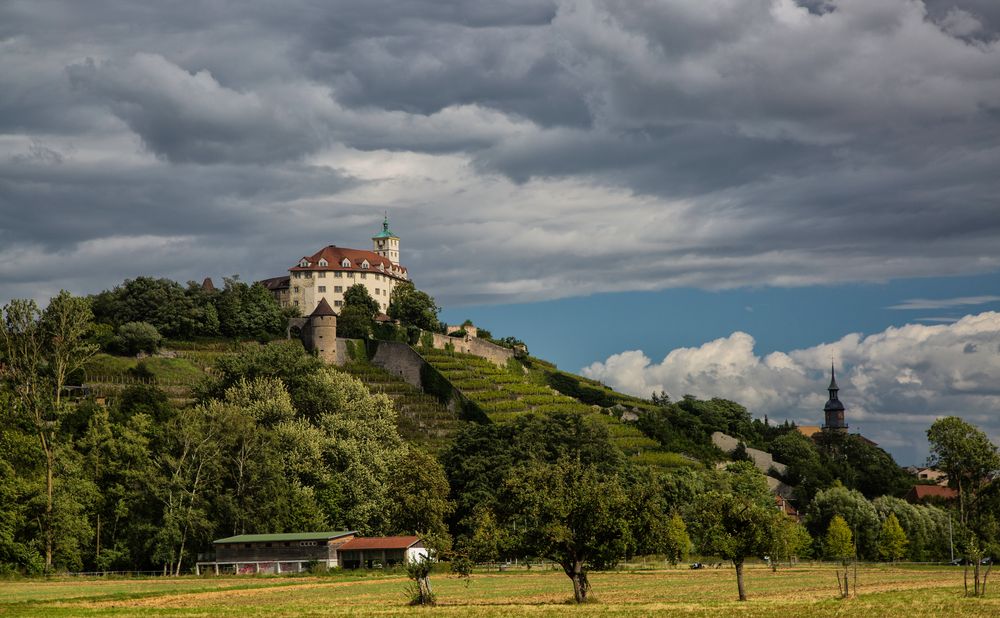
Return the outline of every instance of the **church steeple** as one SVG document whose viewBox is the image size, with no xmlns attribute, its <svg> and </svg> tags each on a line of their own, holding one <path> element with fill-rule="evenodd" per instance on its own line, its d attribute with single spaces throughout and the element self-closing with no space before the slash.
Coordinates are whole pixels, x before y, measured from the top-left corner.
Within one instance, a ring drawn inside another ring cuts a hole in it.
<svg viewBox="0 0 1000 618">
<path fill-rule="evenodd" d="M 831 380 L 828 387 L 829 395 L 829 399 L 824 407 L 825 422 L 823 429 L 829 431 L 846 432 L 848 428 L 845 418 L 845 408 L 838 396 L 839 388 L 836 381 L 834 364 L 831 362 Z"/>
</svg>

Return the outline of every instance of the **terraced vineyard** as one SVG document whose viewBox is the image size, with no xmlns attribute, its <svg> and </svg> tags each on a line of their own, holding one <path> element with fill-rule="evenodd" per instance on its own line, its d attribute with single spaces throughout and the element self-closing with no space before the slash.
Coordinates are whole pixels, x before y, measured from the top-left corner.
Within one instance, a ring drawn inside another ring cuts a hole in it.
<svg viewBox="0 0 1000 618">
<path fill-rule="evenodd" d="M 394 402 L 398 415 L 397 425 L 401 436 L 407 441 L 431 452 L 436 452 L 444 448 L 460 428 L 463 422 L 435 398 L 408 384 L 403 379 L 367 362 L 352 362 L 339 368 L 358 378 L 374 393 L 379 392 L 388 395 Z"/>
<path fill-rule="evenodd" d="M 676 453 L 662 451 L 658 442 L 645 436 L 636 428 L 603 411 L 599 406 L 591 406 L 556 391 L 545 383 L 545 376 L 542 372 L 503 368 L 480 357 L 438 350 L 418 349 L 421 355 L 467 397 L 478 405 L 493 422 L 505 422 L 530 413 L 544 414 L 562 412 L 585 415 L 606 425 L 614 442 L 625 454 L 642 463 L 662 467 L 672 467 L 692 465 L 688 459 Z"/>
</svg>

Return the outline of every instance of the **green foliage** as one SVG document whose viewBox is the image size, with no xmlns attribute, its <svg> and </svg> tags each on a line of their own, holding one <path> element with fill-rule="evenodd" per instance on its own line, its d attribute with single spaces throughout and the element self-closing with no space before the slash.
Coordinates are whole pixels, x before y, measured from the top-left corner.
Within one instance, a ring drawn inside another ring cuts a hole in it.
<svg viewBox="0 0 1000 618">
<path fill-rule="evenodd" d="M 877 541 L 881 524 L 879 517 L 871 503 L 858 490 L 850 490 L 838 483 L 829 489 L 820 491 L 809 505 L 805 519 L 807 527 L 814 538 L 820 538 L 827 530 L 832 520 L 836 517 L 844 519 L 855 534 L 860 557 L 867 560 L 877 560 Z"/>
<path fill-rule="evenodd" d="M 381 311 L 378 302 L 370 294 L 367 287 L 362 284 L 354 284 L 345 290 L 343 298 L 343 308 L 356 307 L 362 310 L 364 315 L 372 318 Z"/>
<path fill-rule="evenodd" d="M 968 522 L 970 506 L 974 513 L 978 494 L 989 485 L 989 479 L 993 478 L 1000 470 L 1000 455 L 997 448 L 981 430 L 957 417 L 953 416 L 939 419 L 926 431 L 931 448 L 928 464 L 939 468 L 948 475 L 949 485 L 958 489 L 960 501 L 960 516 L 963 523 Z"/>
<path fill-rule="evenodd" d="M 374 322 L 366 307 L 359 305 L 347 305 L 342 308 L 337 320 L 337 337 L 355 339 L 367 339 L 372 333 Z"/>
<path fill-rule="evenodd" d="M 134 355 L 140 352 L 153 353 L 157 351 L 162 341 L 162 337 L 153 324 L 142 322 L 128 322 L 119 326 L 116 341 L 117 348 L 126 354 Z"/>
<path fill-rule="evenodd" d="M 578 459 L 564 458 L 552 464 L 537 462 L 520 467 L 509 475 L 504 485 L 504 505 L 509 513 L 524 520 L 516 541 L 525 553 L 544 557 L 558 563 L 573 582 L 575 601 L 586 602 L 590 587 L 587 572 L 591 568 L 601 569 L 611 567 L 624 557 L 630 545 L 635 541 L 629 516 L 629 496 L 618 476 L 601 473 L 596 466 L 584 464 Z"/>
<path fill-rule="evenodd" d="M 894 562 L 903 558 L 906 554 L 906 550 L 908 543 L 907 537 L 895 514 L 890 513 L 883 523 L 880 532 L 878 546 L 878 552 L 881 559 Z"/>
<path fill-rule="evenodd" d="M 680 562 L 686 560 L 693 546 L 687 531 L 687 526 L 679 514 L 675 512 L 670 517 L 666 525 L 665 549 L 664 553 L 667 559 L 671 564 L 676 566 Z"/>
<path fill-rule="evenodd" d="M 846 562 L 853 558 L 856 554 L 856 549 L 851 528 L 846 520 L 838 514 L 832 517 L 823 540 L 823 546 L 824 556 L 830 559 Z"/>
<path fill-rule="evenodd" d="M 410 326 L 429 331 L 438 331 L 442 328 L 437 316 L 440 310 L 433 298 L 426 293 L 415 288 L 412 283 L 406 282 L 395 286 L 391 294 L 388 314 L 392 319 L 400 321 L 403 325 Z"/>
</svg>

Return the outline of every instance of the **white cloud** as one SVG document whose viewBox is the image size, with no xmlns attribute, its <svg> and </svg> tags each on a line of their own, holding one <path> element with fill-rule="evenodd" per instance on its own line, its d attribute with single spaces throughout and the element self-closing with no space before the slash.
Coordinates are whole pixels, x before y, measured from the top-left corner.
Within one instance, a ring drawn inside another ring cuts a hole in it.
<svg viewBox="0 0 1000 618">
<path fill-rule="evenodd" d="M 942 309 L 985 304 L 996 302 L 1000 301 L 1000 296 L 994 295 L 981 295 L 983 296 L 962 297 L 943 299 L 909 299 L 895 305 L 889 306 L 888 309 L 903 310 L 911 310 Z M 932 318 L 924 318 L 928 320 Z"/>
<path fill-rule="evenodd" d="M 986 312 L 943 325 L 910 324 L 867 336 L 852 332 L 839 340 L 803 349 L 757 355 L 753 337 L 740 331 L 694 348 L 675 349 L 657 364 L 641 351 L 626 351 L 584 368 L 582 374 L 643 397 L 663 389 L 675 399 L 685 395 L 729 398 L 744 404 L 755 416 L 793 420 L 801 424 L 820 424 L 831 356 L 837 363 L 841 397 L 848 409 L 848 423 L 909 462 L 922 460 L 926 453 L 925 431 L 937 416 L 958 415 L 978 425 L 1000 442 L 1000 312 Z"/>
</svg>

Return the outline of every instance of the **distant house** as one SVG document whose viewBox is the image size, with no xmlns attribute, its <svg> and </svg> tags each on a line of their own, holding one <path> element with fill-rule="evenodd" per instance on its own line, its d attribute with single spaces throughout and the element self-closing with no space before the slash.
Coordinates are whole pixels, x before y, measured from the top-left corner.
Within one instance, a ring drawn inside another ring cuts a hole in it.
<svg viewBox="0 0 1000 618">
<path fill-rule="evenodd" d="M 958 498 L 958 491 L 952 488 L 938 485 L 914 485 L 906 495 L 904 499 L 908 502 L 915 504 L 927 501 L 946 501 Z"/>
<path fill-rule="evenodd" d="M 941 486 L 947 486 L 948 481 L 947 474 L 935 468 L 921 468 L 916 471 L 917 478 L 923 481 L 930 481 Z"/>
<path fill-rule="evenodd" d="M 213 542 L 215 553 L 213 560 L 201 560 L 196 563 L 196 575 L 207 569 L 215 573 L 246 574 L 268 573 L 275 574 L 304 571 L 313 563 L 327 567 L 362 568 L 378 568 L 415 560 L 420 556 L 428 556 L 428 551 L 417 536 L 408 536 L 359 538 L 354 531 L 328 531 L 269 534 L 248 534 L 218 539 Z"/>
</svg>

